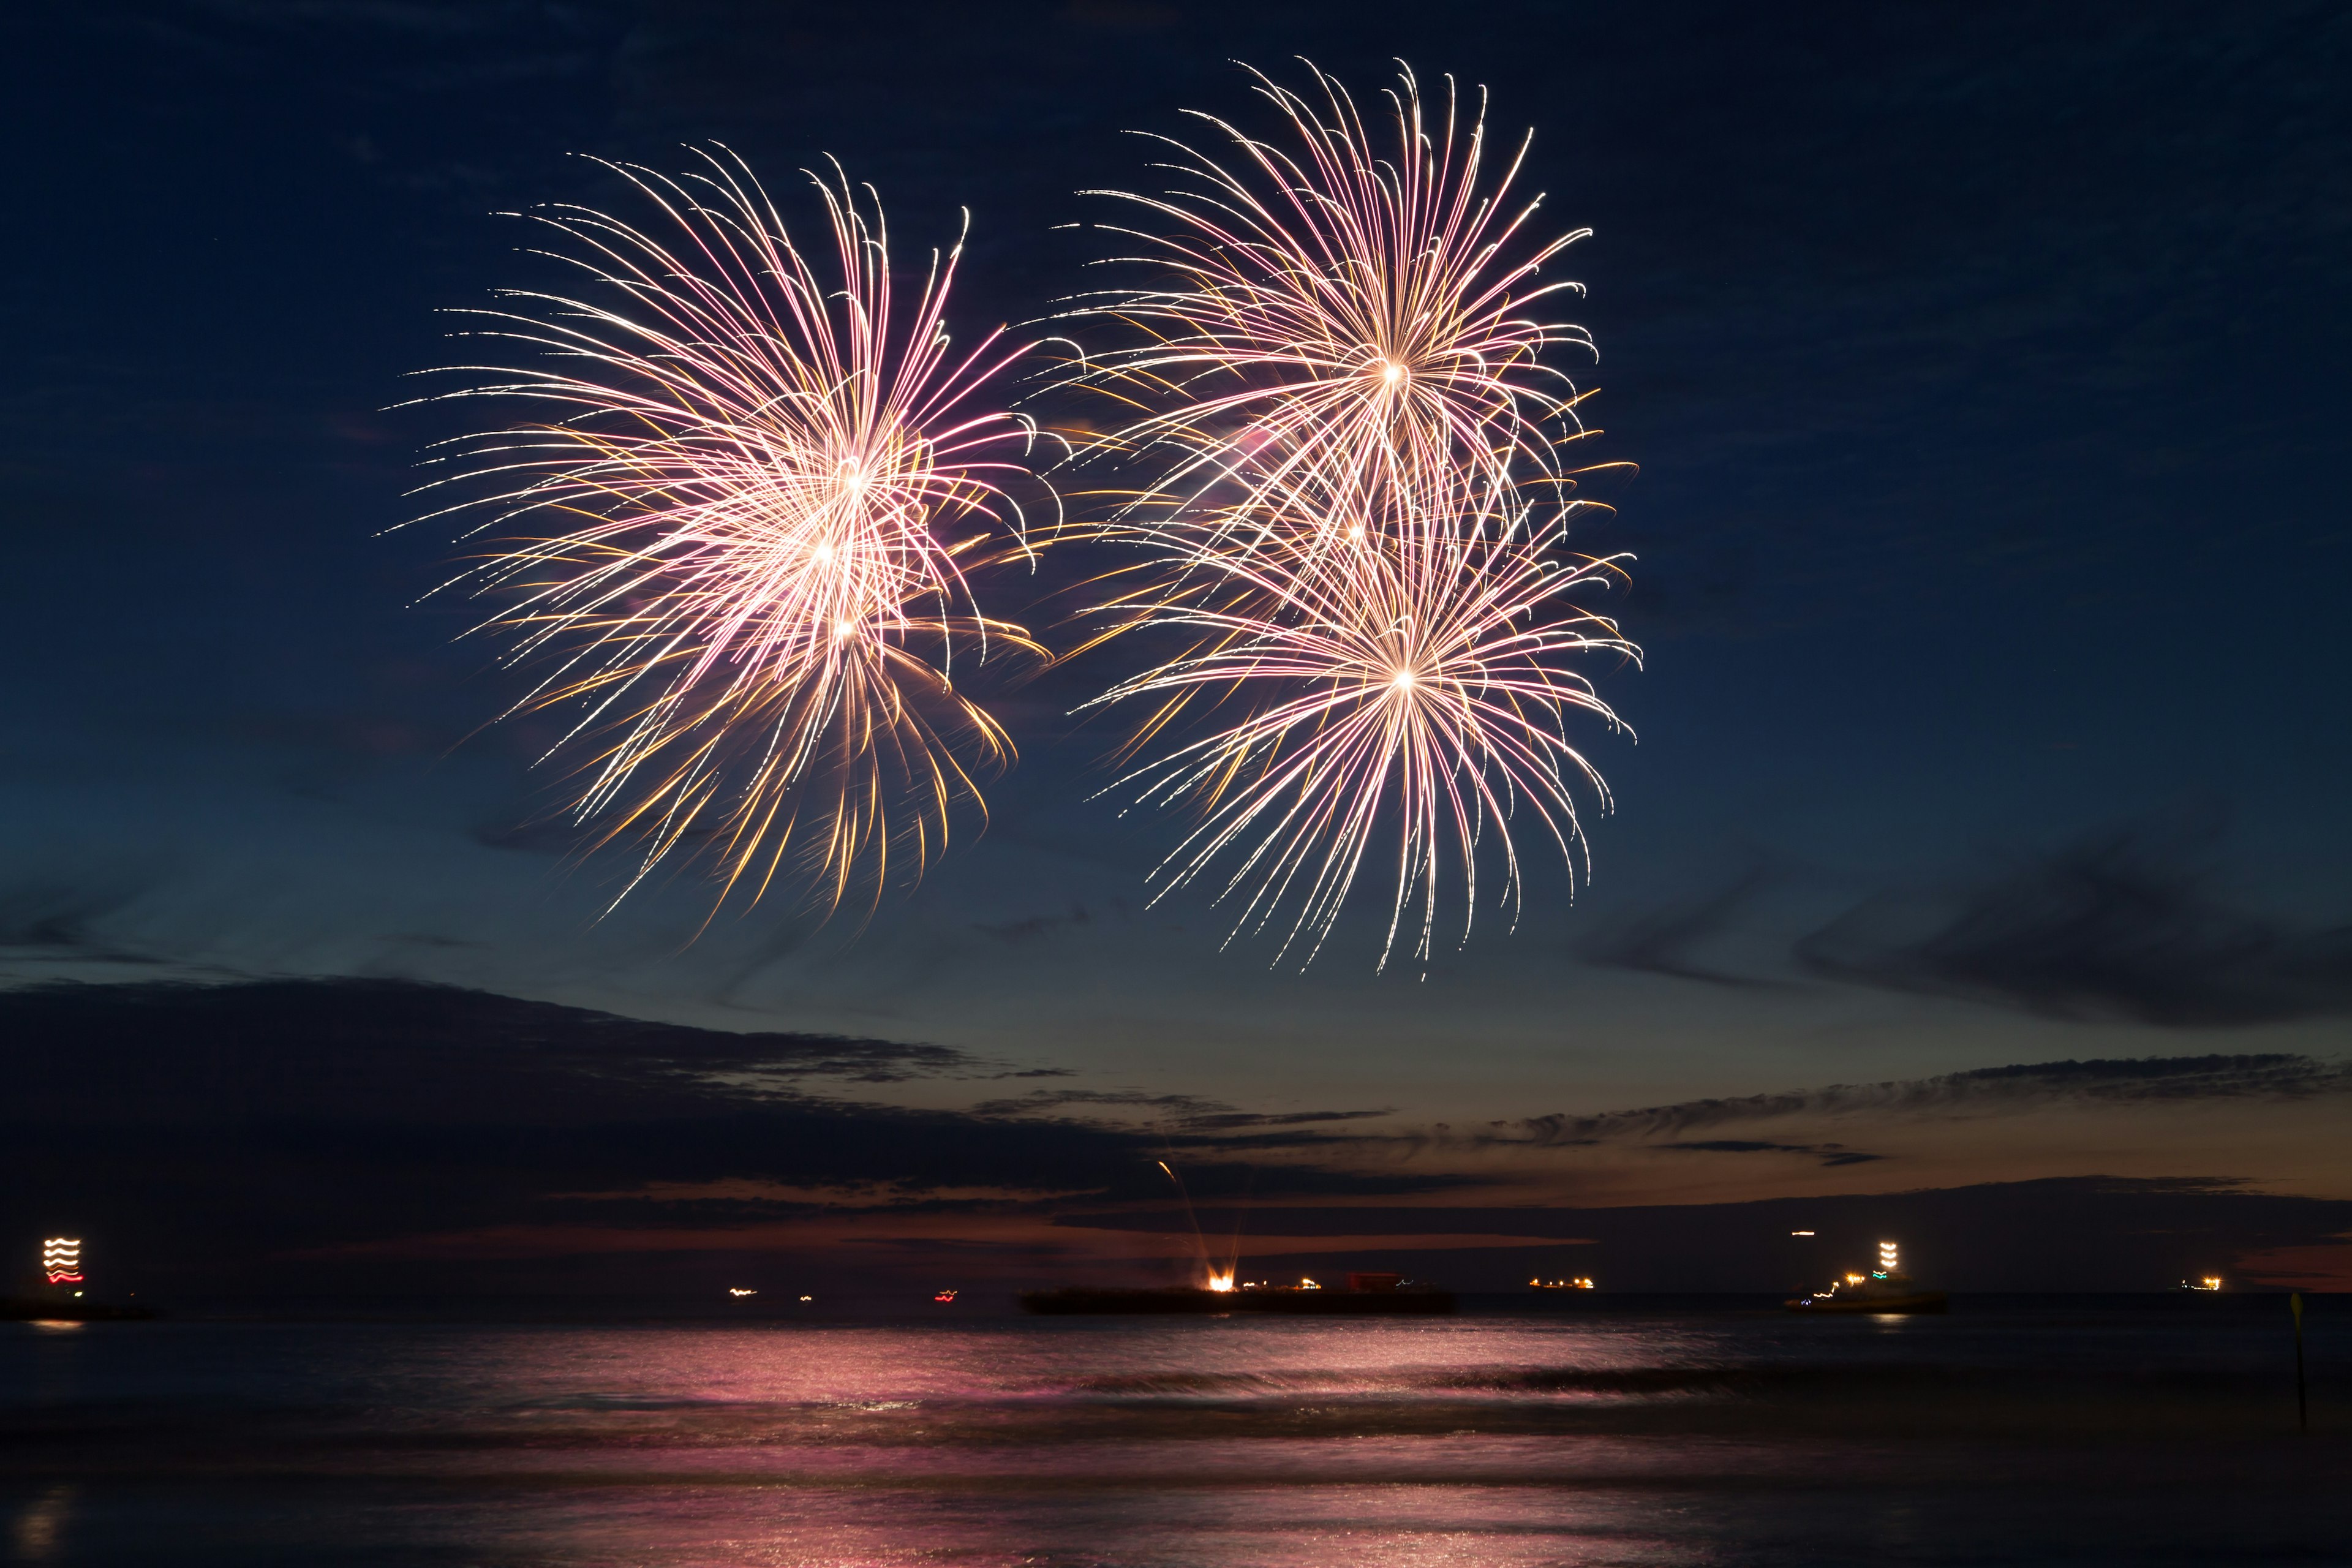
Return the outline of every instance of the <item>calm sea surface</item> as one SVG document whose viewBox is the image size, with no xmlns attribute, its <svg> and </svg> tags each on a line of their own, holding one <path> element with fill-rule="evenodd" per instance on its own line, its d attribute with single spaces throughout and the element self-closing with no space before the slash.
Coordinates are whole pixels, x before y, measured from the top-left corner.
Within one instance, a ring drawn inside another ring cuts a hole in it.
<svg viewBox="0 0 2352 1568">
<path fill-rule="evenodd" d="M 1548 1312 L 1475 1300 L 1462 1318 L 1415 1321 L 1029 1320 L 948 1307 L 923 1320 L 587 1322 L 173 1321 L 66 1327 L 0 1323 L 0 1546 L 15 1563 L 69 1564 L 632 1564 L 1216 1565 L 1285 1564 L 2352 1563 L 2352 1301 L 2319 1300 L 2307 1321 L 2314 1430 L 2297 1436 L 2288 1314 L 2279 1299 L 1961 1300 L 1943 1319 L 1804 1321 L 1747 1306 L 1594 1301 Z"/>
</svg>

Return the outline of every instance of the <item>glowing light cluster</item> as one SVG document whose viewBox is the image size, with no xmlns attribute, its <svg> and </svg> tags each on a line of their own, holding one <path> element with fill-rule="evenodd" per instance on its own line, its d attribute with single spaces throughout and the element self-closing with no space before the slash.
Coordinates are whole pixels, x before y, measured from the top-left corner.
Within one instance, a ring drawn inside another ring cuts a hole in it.
<svg viewBox="0 0 2352 1568">
<path fill-rule="evenodd" d="M 977 400 L 1013 353 L 992 332 L 969 353 L 951 356 L 943 320 L 961 244 L 934 260 L 910 309 L 898 299 L 878 199 L 841 174 L 811 177 L 831 232 L 823 251 L 803 252 L 750 169 L 723 149 L 683 179 L 608 163 L 654 210 L 653 231 L 581 206 L 535 213 L 587 281 L 583 297 L 511 289 L 481 334 L 543 352 L 541 368 L 458 367 L 495 378 L 445 395 L 531 401 L 550 417 L 461 442 L 463 479 L 495 492 L 448 510 L 488 505 L 492 549 L 465 582 L 501 605 L 487 626 L 509 637 L 511 660 L 542 671 L 517 709 L 569 713 L 557 750 L 577 752 L 573 819 L 601 824 L 594 844 L 633 836 L 643 847 L 624 895 L 673 852 L 705 851 L 719 869 L 719 901 L 808 874 L 827 906 L 924 862 L 944 842 L 954 808 L 980 801 L 974 773 L 1010 759 L 1004 731 L 952 684 L 952 658 L 1035 647 L 1020 628 L 981 613 L 970 580 L 980 566 L 1027 550 L 1023 517 L 1002 486 L 1020 474 L 1034 433 L 1028 422 Z"/>
<path fill-rule="evenodd" d="M 43 1241 L 43 1268 L 47 1284 L 53 1285 L 85 1282 L 80 1268 L 80 1240 L 76 1238 L 53 1237 Z"/>
<path fill-rule="evenodd" d="M 1482 187 L 1483 113 L 1427 112 L 1409 70 L 1388 98 L 1393 123 L 1369 122 L 1339 83 L 1317 72 L 1320 103 L 1257 79 L 1285 122 L 1280 146 L 1202 115 L 1230 143 L 1228 163 L 1171 141 L 1178 192 L 1126 197 L 1173 232 L 1140 235 L 1159 280 L 1089 306 L 1143 330 L 1144 341 L 1076 374 L 1132 411 L 1096 454 L 1149 473 L 1104 531 L 1143 546 L 1144 558 L 1099 605 L 1109 637 L 1154 627 L 1190 644 L 1097 700 L 1150 705 L 1127 755 L 1146 758 L 1119 781 L 1145 804 L 1195 806 L 1201 823 L 1158 869 L 1161 898 L 1221 867 L 1214 896 L 1239 908 L 1232 935 L 1270 933 L 1311 963 L 1379 845 L 1391 900 L 1382 967 L 1402 938 L 1426 962 L 1444 908 L 1458 896 L 1460 938 L 1471 931 L 1482 861 L 1498 871 L 1514 920 L 1524 897 L 1515 822 L 1552 841 L 1574 875 L 1585 866 L 1577 794 L 1609 802 L 1600 776 L 1568 738 L 1571 714 L 1618 724 L 1576 659 L 1593 654 L 1638 658 L 1613 623 L 1571 600 L 1616 576 L 1618 563 L 1564 555 L 1570 473 L 1560 446 L 1580 436 L 1573 385 L 1538 359 L 1549 345 L 1591 343 L 1579 327 L 1537 319 L 1530 308 L 1574 284 L 1536 282 L 1537 269 L 1582 234 L 1522 243 L 1536 204 L 1507 205 L 1526 144 L 1489 188 Z M 1184 742 L 1173 727 L 1189 708 L 1219 716 L 1212 733 Z"/>
</svg>

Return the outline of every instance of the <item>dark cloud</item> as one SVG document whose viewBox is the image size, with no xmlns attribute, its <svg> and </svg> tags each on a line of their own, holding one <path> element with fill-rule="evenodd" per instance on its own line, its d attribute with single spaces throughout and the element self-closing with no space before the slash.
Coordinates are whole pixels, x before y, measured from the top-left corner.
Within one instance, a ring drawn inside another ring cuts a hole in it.
<svg viewBox="0 0 2352 1568">
<path fill-rule="evenodd" d="M 495 1236 L 554 1226 L 583 1235 L 634 1226 L 687 1233 L 740 1223 L 747 1204 L 727 1194 L 735 1183 L 803 1189 L 888 1194 L 890 1209 L 922 1209 L 940 1192 L 1026 1194 L 1077 1193 L 1097 1203 L 1164 1198 L 1164 1134 L 1068 1117 L 907 1110 L 836 1097 L 858 1084 L 994 1076 L 995 1064 L 943 1047 L 835 1036 L 709 1031 L 405 981 L 336 980 L 222 984 L 49 984 L 0 993 L 0 1040 L 6 1041 L 10 1091 L 0 1102 L 0 1230 L 79 1225 L 166 1274 L 224 1284 L 253 1267 L 317 1280 L 341 1269 L 385 1268 L 405 1237 L 488 1235 L 470 1254 L 496 1258 Z M 1433 1190 L 1446 1177 L 1364 1177 L 1294 1157 L 1278 1172 L 1253 1171 L 1193 1136 L 1184 1174 L 1194 1193 L 1376 1194 Z M 1218 1102 L 1163 1096 L 1178 1115 L 1260 1124 Z M 587 1199 L 718 1184 L 705 1201 Z"/>
<path fill-rule="evenodd" d="M 2074 1021 L 2137 1023 L 2173 1028 L 2227 1027 L 2352 1013 L 2352 926 L 2305 931 L 2231 909 L 2212 892 L 2207 877 L 2185 862 L 2189 847 L 2175 836 L 2135 829 L 2082 843 L 2000 878 L 1939 897 L 1882 898 L 1866 902 L 1797 943 L 1796 955 L 1808 970 L 1824 977 L 1912 993 L 1948 996 Z"/>
<path fill-rule="evenodd" d="M 2004 1110 L 2072 1100 L 2113 1103 L 2221 1099 L 2299 1099 L 2319 1094 L 2352 1092 L 2352 1067 L 2301 1055 L 2266 1054 L 2063 1061 L 1977 1069 L 1928 1078 L 1692 1101 L 1591 1116 L 1546 1115 L 1517 1124 L 1542 1144 L 1570 1144 L 1669 1137 L 1697 1128 L 1805 1115 Z M 1838 1149 L 1838 1145 L 1810 1145 L 1807 1152 Z"/>
<path fill-rule="evenodd" d="M 1734 988 L 1759 988 L 1776 983 L 1729 972 L 1703 963 L 1696 956 L 1697 950 L 1729 928 L 1731 917 L 1772 879 L 1761 867 L 1750 870 L 1717 892 L 1698 901 L 1637 913 L 1613 922 L 1582 947 L 1583 958 L 1597 966 L 1624 969 Z"/>
</svg>

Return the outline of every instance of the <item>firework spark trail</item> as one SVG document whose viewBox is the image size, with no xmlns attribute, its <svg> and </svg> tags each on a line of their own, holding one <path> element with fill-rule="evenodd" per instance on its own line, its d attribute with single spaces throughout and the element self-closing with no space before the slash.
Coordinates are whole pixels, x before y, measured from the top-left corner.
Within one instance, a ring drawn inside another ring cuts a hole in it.
<svg viewBox="0 0 2352 1568">
<path fill-rule="evenodd" d="M 1177 226 L 1174 237 L 1140 234 L 1170 284 L 1098 298 L 1085 310 L 1144 328 L 1147 342 L 1078 369 L 1070 381 L 1110 393 L 1131 415 L 1096 448 L 1159 471 L 1097 532 L 1143 547 L 1127 588 L 1102 604 L 1099 641 L 1155 626 L 1192 634 L 1189 651 L 1117 684 L 1096 702 L 1152 701 L 1125 755 L 1145 754 L 1193 707 L 1244 715 L 1137 766 L 1119 781 L 1148 805 L 1197 805 L 1201 822 L 1160 868 L 1161 898 L 1223 864 L 1214 894 L 1241 907 L 1234 935 L 1271 931 L 1311 963 L 1380 844 L 1393 841 L 1396 860 L 1382 968 L 1403 936 L 1424 963 L 1455 880 L 1465 942 L 1478 902 L 1480 863 L 1497 864 L 1515 919 L 1524 893 L 1513 819 L 1532 819 L 1575 871 L 1586 868 L 1576 788 L 1609 804 L 1605 784 L 1566 734 L 1571 713 L 1619 723 L 1572 659 L 1596 654 L 1639 658 L 1612 622 L 1570 602 L 1572 593 L 1618 575 L 1618 564 L 1561 552 L 1575 474 L 1561 468 L 1562 444 L 1581 437 L 1575 388 L 1538 358 L 1551 344 L 1591 345 L 1580 328 L 1535 320 L 1530 302 L 1575 285 L 1534 283 L 1537 269 L 1580 237 L 1520 244 L 1534 206 L 1505 205 L 1526 147 L 1482 194 L 1483 117 L 1464 130 L 1452 100 L 1433 134 L 1409 70 L 1391 103 L 1397 150 L 1387 157 L 1342 87 L 1316 71 L 1328 111 L 1257 76 L 1304 151 L 1286 151 L 1204 115 L 1237 149 L 1234 170 L 1176 142 L 1197 193 L 1129 198 Z"/>
<path fill-rule="evenodd" d="M 557 418 L 459 440 L 462 472 L 427 486 L 493 489 L 433 515 L 490 508 L 478 532 L 529 524 L 544 531 L 500 542 L 461 582 L 503 604 L 481 628 L 510 636 L 509 661 L 546 666 L 515 711 L 569 708 L 576 714 L 555 751 L 586 745 L 572 818 L 603 824 L 596 845 L 635 834 L 644 849 L 621 897 L 689 841 L 707 839 L 719 872 L 719 907 L 740 889 L 756 902 L 797 853 L 829 909 L 866 880 L 877 895 L 908 858 L 918 876 L 960 802 L 981 803 L 971 767 L 1010 760 L 1007 737 L 950 679 L 955 649 L 1040 651 L 1018 627 L 980 614 L 969 578 L 976 568 L 1028 550 L 1022 511 L 1006 492 L 1036 434 L 1025 418 L 974 405 L 978 392 L 1024 350 L 1004 348 L 1002 329 L 956 358 L 942 322 L 961 244 L 934 260 L 911 310 L 893 301 L 887 235 L 873 191 L 810 174 L 828 218 L 836 279 L 795 246 L 773 202 L 741 160 L 722 149 L 683 179 L 608 163 L 663 218 L 667 240 L 602 212 L 563 205 L 531 214 L 570 243 L 544 253 L 585 273 L 591 299 L 512 289 L 483 336 L 525 343 L 577 368 L 454 367 L 498 379 L 440 395 L 530 399 L 555 406 Z"/>
</svg>

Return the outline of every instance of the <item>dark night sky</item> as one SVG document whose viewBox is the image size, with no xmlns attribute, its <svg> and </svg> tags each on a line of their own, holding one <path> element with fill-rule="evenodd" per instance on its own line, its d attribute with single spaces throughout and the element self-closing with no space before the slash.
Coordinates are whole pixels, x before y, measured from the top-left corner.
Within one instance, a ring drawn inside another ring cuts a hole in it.
<svg viewBox="0 0 2352 1568">
<path fill-rule="evenodd" d="M 1164 1215 L 1153 1157 L 1174 1150 L 1218 1199 L 1252 1195 L 1255 1229 L 1498 1281 L 1574 1257 L 1622 1281 L 1776 1285 L 1790 1205 L 1864 1231 L 1895 1223 L 1958 1282 L 2158 1285 L 2196 1266 L 2352 1281 L 2344 1026 L 2352 1011 L 2347 511 L 2341 495 L 2352 205 L 2352 15 L 2327 4 L 1198 5 L 1136 0 L 975 6 L 194 0 L 53 7 L 16 23 L 4 463 L 14 566 L 0 765 L 0 1038 L 32 1091 L 9 1095 L 0 1240 L 78 1226 L 169 1285 L 227 1235 L 330 1283 L 444 1258 L 507 1281 L 613 1283 L 657 1257 L 832 1277 L 957 1265 L 1011 1277 L 1127 1258 Z M 1640 557 L 1619 613 L 1650 660 L 1605 688 L 1641 739 L 1587 737 L 1621 804 L 1593 826 L 1594 885 L 1538 879 L 1529 917 L 1429 966 L 1375 979 L 1370 936 L 1349 929 L 1308 975 L 1271 972 L 1199 901 L 1144 909 L 1143 878 L 1174 829 L 1095 799 L 1109 733 L 1064 716 L 1108 677 L 1079 664 L 999 704 L 1024 752 L 988 830 L 855 939 L 770 907 L 689 944 L 703 890 L 680 882 L 595 923 L 607 871 L 566 867 L 524 725 L 479 730 L 517 692 L 450 610 L 413 605 L 454 556 L 446 530 L 403 529 L 419 449 L 458 427 L 405 377 L 453 359 L 446 311 L 534 276 L 512 209 L 614 194 L 583 153 L 682 168 L 682 142 L 726 141 L 777 184 L 827 152 L 880 188 L 903 249 L 974 225 L 956 321 L 965 332 L 1036 317 L 1087 281 L 1088 188 L 1141 181 L 1140 130 L 1175 131 L 1182 108 L 1249 114 L 1238 58 L 1278 71 L 1302 53 L 1369 93 L 1396 58 L 1490 88 L 1498 128 L 1537 127 L 1530 173 L 1553 222 L 1595 229 L 1569 257 L 1600 352 L 1593 456 L 1641 465 L 1583 545 Z"/>
</svg>

